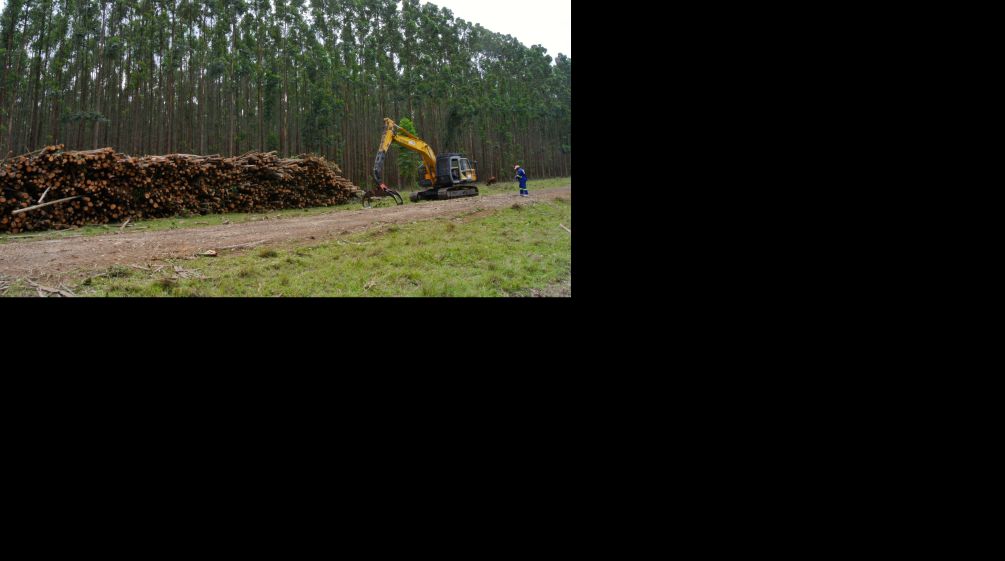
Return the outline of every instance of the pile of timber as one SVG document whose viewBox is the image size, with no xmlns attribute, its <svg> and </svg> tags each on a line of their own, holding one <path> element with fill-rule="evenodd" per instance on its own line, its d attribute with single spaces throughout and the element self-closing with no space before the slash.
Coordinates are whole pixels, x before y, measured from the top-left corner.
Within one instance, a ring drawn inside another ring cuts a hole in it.
<svg viewBox="0 0 1005 561">
<path fill-rule="evenodd" d="M 229 158 L 181 154 L 135 157 L 117 153 L 111 148 L 86 151 L 65 151 L 62 144 L 28 154 L 11 158 L 0 164 L 0 232 L 14 233 L 182 215 L 236 212 L 250 212 L 335 205 L 345 203 L 360 193 L 360 189 L 343 176 L 339 167 L 321 157 L 309 155 L 282 160 L 275 152 L 247 154 Z"/>
</svg>

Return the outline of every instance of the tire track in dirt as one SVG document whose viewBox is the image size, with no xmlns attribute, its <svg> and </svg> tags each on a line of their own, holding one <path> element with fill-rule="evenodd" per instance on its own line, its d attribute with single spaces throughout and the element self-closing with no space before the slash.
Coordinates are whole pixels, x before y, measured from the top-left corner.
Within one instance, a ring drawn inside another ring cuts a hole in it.
<svg viewBox="0 0 1005 561">
<path fill-rule="evenodd" d="M 571 200 L 571 186 L 536 191 L 529 200 L 510 194 L 492 195 L 355 211 L 336 211 L 320 215 L 264 220 L 254 222 L 172 230 L 110 234 L 63 239 L 15 242 L 0 244 L 0 274 L 12 277 L 46 277 L 82 274 L 116 265 L 141 264 L 163 259 L 192 257 L 211 248 L 223 255 L 242 250 L 219 250 L 226 247 L 259 242 L 253 249 L 279 244 L 312 245 L 381 224 L 401 224 L 444 217 L 451 217 L 511 206 L 533 204 L 537 200 L 552 200 L 561 196 Z"/>
</svg>

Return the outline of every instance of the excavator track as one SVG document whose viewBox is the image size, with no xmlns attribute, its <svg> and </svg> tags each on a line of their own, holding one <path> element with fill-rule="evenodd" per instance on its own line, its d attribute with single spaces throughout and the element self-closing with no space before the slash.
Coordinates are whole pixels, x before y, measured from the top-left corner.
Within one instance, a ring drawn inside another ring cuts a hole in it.
<svg viewBox="0 0 1005 561">
<path fill-rule="evenodd" d="M 479 196 L 479 191 L 476 186 L 460 188 L 451 188 L 429 189 L 425 191 L 413 193 L 410 197 L 411 202 L 418 202 L 422 200 L 446 200 L 456 198 Z"/>
</svg>

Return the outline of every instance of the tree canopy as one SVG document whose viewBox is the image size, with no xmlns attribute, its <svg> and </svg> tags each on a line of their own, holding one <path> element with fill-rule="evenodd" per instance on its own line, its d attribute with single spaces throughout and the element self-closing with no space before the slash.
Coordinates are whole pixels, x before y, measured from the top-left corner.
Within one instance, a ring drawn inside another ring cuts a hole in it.
<svg viewBox="0 0 1005 561">
<path fill-rule="evenodd" d="M 571 59 L 560 54 L 553 60 L 541 46 L 526 47 L 514 38 L 454 17 L 449 10 L 415 0 L 50 0 L 7 0 L 0 17 L 0 155 L 24 153 L 59 142 L 71 149 L 88 149 L 107 146 L 132 154 L 190 153 L 236 155 L 253 150 L 276 150 L 284 156 L 315 152 L 339 163 L 354 183 L 366 183 L 385 117 L 410 119 L 422 138 L 440 152 L 463 152 L 478 162 L 481 175 L 498 175 L 518 159 L 537 177 L 571 175 Z M 388 178 L 402 178 L 401 154 L 388 155 Z"/>
</svg>

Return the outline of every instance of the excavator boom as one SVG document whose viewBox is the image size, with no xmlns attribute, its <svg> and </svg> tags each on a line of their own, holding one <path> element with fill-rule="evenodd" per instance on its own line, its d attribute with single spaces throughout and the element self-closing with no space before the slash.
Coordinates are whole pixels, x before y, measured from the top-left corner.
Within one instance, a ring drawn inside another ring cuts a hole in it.
<svg viewBox="0 0 1005 561">
<path fill-rule="evenodd" d="M 437 157 L 432 148 L 425 142 L 399 126 L 392 119 L 384 118 L 385 129 L 376 158 L 373 172 L 375 181 L 379 187 L 382 183 L 383 168 L 388 148 L 393 142 L 405 148 L 419 153 L 425 165 L 427 180 L 434 180 L 435 176 L 430 174 L 435 174 Z"/>
</svg>

